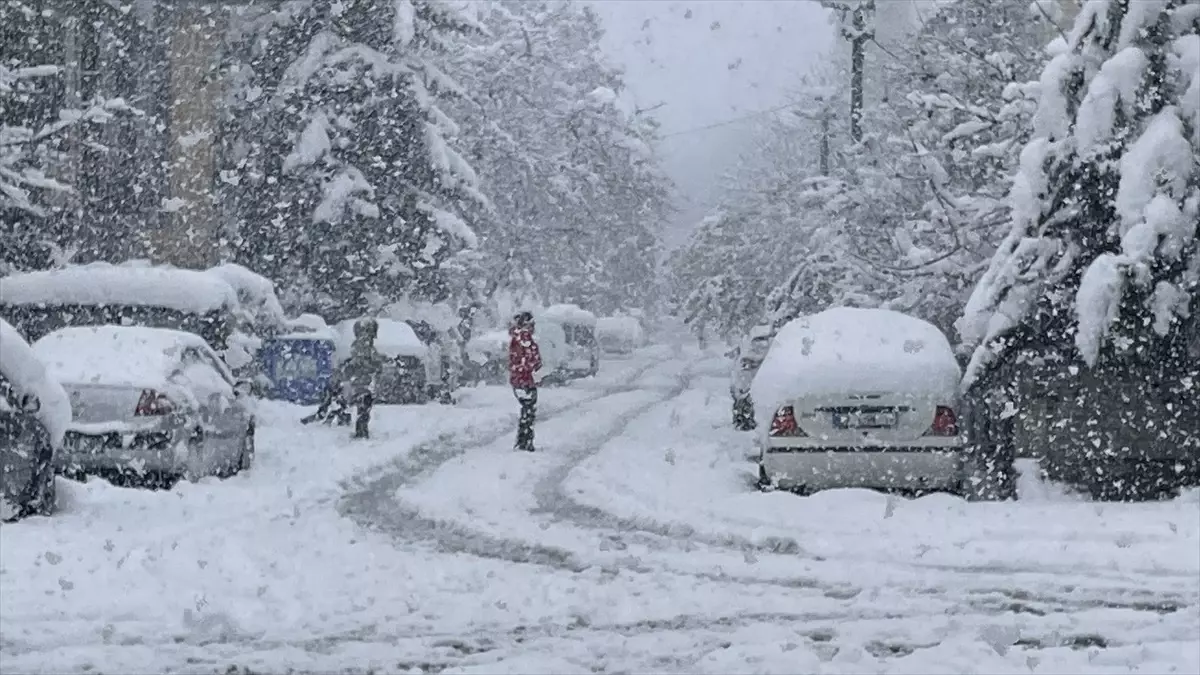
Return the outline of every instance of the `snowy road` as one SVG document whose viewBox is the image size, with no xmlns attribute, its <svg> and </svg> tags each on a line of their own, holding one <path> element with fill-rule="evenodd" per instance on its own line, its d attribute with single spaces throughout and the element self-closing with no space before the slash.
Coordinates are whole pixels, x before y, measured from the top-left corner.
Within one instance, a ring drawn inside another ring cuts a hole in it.
<svg viewBox="0 0 1200 675">
<path fill-rule="evenodd" d="M 606 364 L 596 379 L 543 391 L 536 455 L 512 452 L 515 403 L 505 389 L 485 387 L 466 392 L 459 405 L 382 409 L 372 441 L 350 444 L 344 430 L 299 426 L 299 408 L 263 405 L 258 466 L 246 475 L 156 493 L 64 483 L 64 514 L 0 527 L 0 672 L 224 672 L 230 665 L 255 671 L 550 672 L 965 673 L 1200 672 L 1200 503 L 1195 492 L 1173 502 L 1131 505 L 1087 503 L 1030 482 L 1016 504 L 970 504 L 942 494 L 909 501 L 860 490 L 831 491 L 804 498 L 752 490 L 751 438 L 730 430 L 725 360 L 686 350 L 658 346 Z"/>
</svg>

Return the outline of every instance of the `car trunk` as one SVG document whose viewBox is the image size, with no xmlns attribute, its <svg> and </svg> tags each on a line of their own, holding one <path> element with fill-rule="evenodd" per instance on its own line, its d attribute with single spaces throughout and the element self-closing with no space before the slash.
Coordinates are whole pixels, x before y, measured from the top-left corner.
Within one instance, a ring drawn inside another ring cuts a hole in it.
<svg viewBox="0 0 1200 675">
<path fill-rule="evenodd" d="M 121 385 L 79 384 L 63 383 L 70 399 L 73 416 L 73 426 L 118 422 L 133 422 L 137 419 L 135 413 L 143 389 Z"/>
<path fill-rule="evenodd" d="M 798 427 L 807 435 L 827 441 L 834 445 L 841 443 L 852 444 L 874 441 L 886 444 L 904 443 L 918 440 L 928 431 L 933 423 L 938 403 L 933 397 L 905 393 L 859 392 L 843 394 L 833 394 L 794 400 L 792 404 Z"/>
</svg>

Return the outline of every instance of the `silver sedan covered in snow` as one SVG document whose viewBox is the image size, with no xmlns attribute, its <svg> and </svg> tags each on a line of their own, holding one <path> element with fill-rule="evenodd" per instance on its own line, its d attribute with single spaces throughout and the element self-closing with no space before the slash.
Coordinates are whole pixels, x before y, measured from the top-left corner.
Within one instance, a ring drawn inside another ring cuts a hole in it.
<svg viewBox="0 0 1200 675">
<path fill-rule="evenodd" d="M 34 343 L 34 351 L 67 392 L 74 416 L 57 461 L 59 471 L 68 474 L 115 474 L 169 484 L 180 477 L 192 479 L 207 475 L 228 476 L 251 465 L 254 449 L 254 419 L 250 407 L 248 383 L 236 383 L 227 367 L 204 340 L 195 334 L 168 329 L 108 325 L 61 328 Z"/>
</svg>

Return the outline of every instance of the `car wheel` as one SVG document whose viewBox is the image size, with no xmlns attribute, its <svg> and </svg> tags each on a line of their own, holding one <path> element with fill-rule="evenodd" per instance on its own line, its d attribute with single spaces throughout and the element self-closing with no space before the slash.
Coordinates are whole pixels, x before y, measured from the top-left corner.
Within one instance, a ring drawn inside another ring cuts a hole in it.
<svg viewBox="0 0 1200 675">
<path fill-rule="evenodd" d="M 237 469 L 238 472 L 250 469 L 253 463 L 256 449 L 255 442 L 255 426 L 251 424 L 248 428 L 242 440 Z"/>
<path fill-rule="evenodd" d="M 776 487 L 774 483 L 771 479 L 763 464 L 758 464 L 759 474 L 756 486 L 761 492 L 772 492 L 776 490 Z"/>
</svg>

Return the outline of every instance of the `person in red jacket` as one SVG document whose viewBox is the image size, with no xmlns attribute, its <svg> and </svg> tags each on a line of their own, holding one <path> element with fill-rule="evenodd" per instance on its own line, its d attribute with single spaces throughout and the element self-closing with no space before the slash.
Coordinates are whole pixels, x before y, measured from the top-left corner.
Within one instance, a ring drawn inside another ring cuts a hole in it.
<svg viewBox="0 0 1200 675">
<path fill-rule="evenodd" d="M 515 450 L 534 452 L 534 423 L 536 415 L 537 393 L 537 381 L 533 373 L 541 369 L 542 363 L 539 348 L 534 338 L 534 321 L 531 312 L 520 312 L 514 316 L 510 328 L 509 364 L 510 382 L 520 406 L 520 413 Z"/>
</svg>

